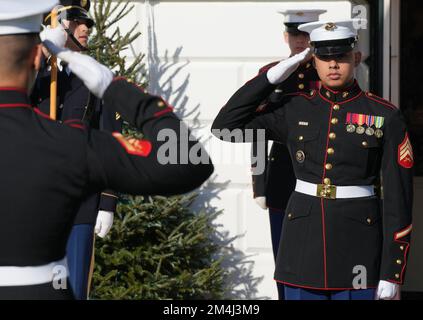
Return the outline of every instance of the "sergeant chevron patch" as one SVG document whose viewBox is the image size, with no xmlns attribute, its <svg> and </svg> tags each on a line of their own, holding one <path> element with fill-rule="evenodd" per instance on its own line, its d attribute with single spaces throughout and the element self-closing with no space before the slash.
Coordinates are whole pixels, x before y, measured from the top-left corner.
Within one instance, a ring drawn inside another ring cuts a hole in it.
<svg viewBox="0 0 423 320">
<path fill-rule="evenodd" d="M 150 141 L 131 138 L 130 139 L 126 138 L 121 134 L 116 132 L 112 133 L 112 134 L 117 140 L 125 149 L 129 154 L 141 156 L 146 157 L 150 154 L 152 147 L 151 143 L 149 142 Z"/>
<path fill-rule="evenodd" d="M 403 167 L 408 169 L 413 167 L 414 162 L 412 146 L 409 139 L 408 134 L 407 132 L 403 141 L 398 147 L 398 163 Z"/>
<path fill-rule="evenodd" d="M 406 236 L 411 233 L 412 229 L 412 225 L 409 225 L 408 227 L 399 232 L 395 233 L 395 237 L 394 235 L 395 240 L 401 239 L 402 238 Z"/>
</svg>

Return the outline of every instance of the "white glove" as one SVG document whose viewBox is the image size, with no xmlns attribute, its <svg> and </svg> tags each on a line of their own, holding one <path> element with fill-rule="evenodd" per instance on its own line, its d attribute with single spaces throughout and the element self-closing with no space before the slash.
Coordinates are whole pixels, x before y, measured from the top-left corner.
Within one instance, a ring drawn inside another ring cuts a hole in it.
<svg viewBox="0 0 423 320">
<path fill-rule="evenodd" d="M 270 83 L 275 85 L 280 83 L 286 80 L 298 67 L 301 63 L 310 59 L 311 57 L 311 49 L 307 48 L 302 52 L 291 57 L 285 60 L 281 61 L 276 65 L 271 68 L 267 71 L 267 77 Z"/>
<path fill-rule="evenodd" d="M 94 59 L 86 55 L 56 46 L 53 42 L 48 39 L 46 39 L 43 43 L 50 53 L 56 56 L 68 64 L 69 69 L 79 78 L 82 80 L 85 85 L 93 94 L 99 98 L 103 97 L 104 93 L 112 81 L 114 76 L 111 70 Z"/>
<path fill-rule="evenodd" d="M 44 27 L 46 26 L 42 25 L 43 29 L 40 33 L 40 37 L 42 42 L 43 42 L 47 40 L 54 44 L 56 47 L 60 48 L 64 48 L 65 45 L 67 40 L 67 34 L 65 30 L 63 29 L 62 25 L 59 24 L 56 28 L 51 28 L 50 26 Z"/>
<path fill-rule="evenodd" d="M 267 208 L 266 201 L 266 197 L 257 197 L 254 199 L 255 201 L 258 205 L 258 206 L 264 210 L 267 210 L 268 206 Z"/>
<path fill-rule="evenodd" d="M 114 217 L 114 213 L 113 212 L 105 211 L 100 210 L 98 213 L 95 227 L 94 231 L 99 237 L 103 238 L 107 235 L 110 230 L 112 226 Z"/>
<path fill-rule="evenodd" d="M 399 285 L 387 281 L 381 280 L 380 279 L 377 289 L 376 296 L 376 300 L 393 300 L 396 296 L 399 290 Z"/>
</svg>

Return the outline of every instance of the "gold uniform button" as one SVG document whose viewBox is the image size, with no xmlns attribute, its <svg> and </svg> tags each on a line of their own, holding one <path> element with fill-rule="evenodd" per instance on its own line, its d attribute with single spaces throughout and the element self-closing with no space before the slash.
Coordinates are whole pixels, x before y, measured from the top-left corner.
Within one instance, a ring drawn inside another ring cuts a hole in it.
<svg viewBox="0 0 423 320">
<path fill-rule="evenodd" d="M 367 218 L 366 220 L 368 224 L 371 224 L 372 223 L 372 219 L 371 218 Z"/>
<path fill-rule="evenodd" d="M 298 139 L 299 141 L 303 141 L 304 139 L 304 137 L 303 136 L 299 136 Z"/>
<path fill-rule="evenodd" d="M 304 75 L 305 74 L 302 73 L 298 74 L 298 77 L 301 79 L 305 78 L 304 77 Z"/>
<path fill-rule="evenodd" d="M 363 141 L 362 144 L 363 147 L 367 147 L 368 145 L 369 144 L 365 141 Z"/>
<path fill-rule="evenodd" d="M 340 121 L 336 118 L 332 118 L 331 120 L 331 124 L 335 125 Z"/>
<path fill-rule="evenodd" d="M 341 108 L 340 107 L 338 104 L 335 104 L 333 107 L 334 110 L 337 111 Z"/>
<path fill-rule="evenodd" d="M 326 170 L 331 170 L 333 166 L 331 165 L 333 164 L 327 163 L 325 166 Z"/>
<path fill-rule="evenodd" d="M 331 184 L 331 180 L 329 178 L 325 178 L 324 180 L 324 184 L 326 185 L 330 185 Z"/>
<path fill-rule="evenodd" d="M 333 132 L 332 131 L 329 135 L 329 139 L 333 140 L 336 139 L 336 134 Z"/>
<path fill-rule="evenodd" d="M 288 214 L 288 219 L 292 219 L 293 214 L 291 213 Z"/>
<path fill-rule="evenodd" d="M 404 246 L 400 246 L 400 250 L 403 251 L 404 250 Z"/>
<path fill-rule="evenodd" d="M 397 261 L 396 259 L 396 263 L 400 265 L 402 264 L 402 262 L 399 258 Z"/>
<path fill-rule="evenodd" d="M 275 159 L 273 156 L 270 160 L 273 162 Z"/>
<path fill-rule="evenodd" d="M 327 152 L 329 155 L 333 155 L 335 151 L 334 150 L 333 148 L 329 148 L 327 151 Z"/>
<path fill-rule="evenodd" d="M 161 101 L 159 101 L 157 105 L 159 107 L 164 107 L 165 105 L 165 103 Z"/>
<path fill-rule="evenodd" d="M 400 275 L 399 274 L 395 274 L 395 278 L 399 279 L 400 277 Z"/>
<path fill-rule="evenodd" d="M 303 90 L 305 88 L 304 84 L 299 84 L 298 87 L 299 89 Z"/>
</svg>

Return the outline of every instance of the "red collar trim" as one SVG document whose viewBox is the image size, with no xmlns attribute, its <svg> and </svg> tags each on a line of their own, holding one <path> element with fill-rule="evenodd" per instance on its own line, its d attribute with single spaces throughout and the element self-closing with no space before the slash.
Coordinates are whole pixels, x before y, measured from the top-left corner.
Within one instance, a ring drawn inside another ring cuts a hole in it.
<svg viewBox="0 0 423 320">
<path fill-rule="evenodd" d="M 336 91 L 328 87 L 322 83 L 322 88 L 323 88 L 331 92 L 332 93 L 337 94 L 341 92 L 347 92 L 352 91 L 353 88 L 358 85 L 357 81 L 355 78 L 354 81 L 351 85 L 347 87 L 342 90 Z"/>
<path fill-rule="evenodd" d="M 331 104 L 331 105 L 336 104 L 341 105 L 352 101 L 356 99 L 362 95 L 363 93 L 363 91 L 360 91 L 357 95 L 347 100 L 336 102 L 329 99 L 325 97 L 319 92 L 320 97 L 324 100 Z"/>
<path fill-rule="evenodd" d="M 330 88 L 323 84 L 322 83 L 322 88 L 334 94 L 336 94 L 340 92 L 341 91 L 336 91 Z"/>
</svg>

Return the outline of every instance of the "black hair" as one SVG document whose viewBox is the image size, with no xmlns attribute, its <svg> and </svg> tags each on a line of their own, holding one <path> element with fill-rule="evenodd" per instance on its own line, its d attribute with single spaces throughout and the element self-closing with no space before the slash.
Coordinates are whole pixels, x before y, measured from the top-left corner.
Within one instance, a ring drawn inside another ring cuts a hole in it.
<svg viewBox="0 0 423 320">
<path fill-rule="evenodd" d="M 0 35 L 0 70 L 10 72 L 17 72 L 21 70 L 25 66 L 28 59 L 34 47 L 41 42 L 40 40 L 39 33 L 30 33 L 26 34 Z"/>
</svg>

